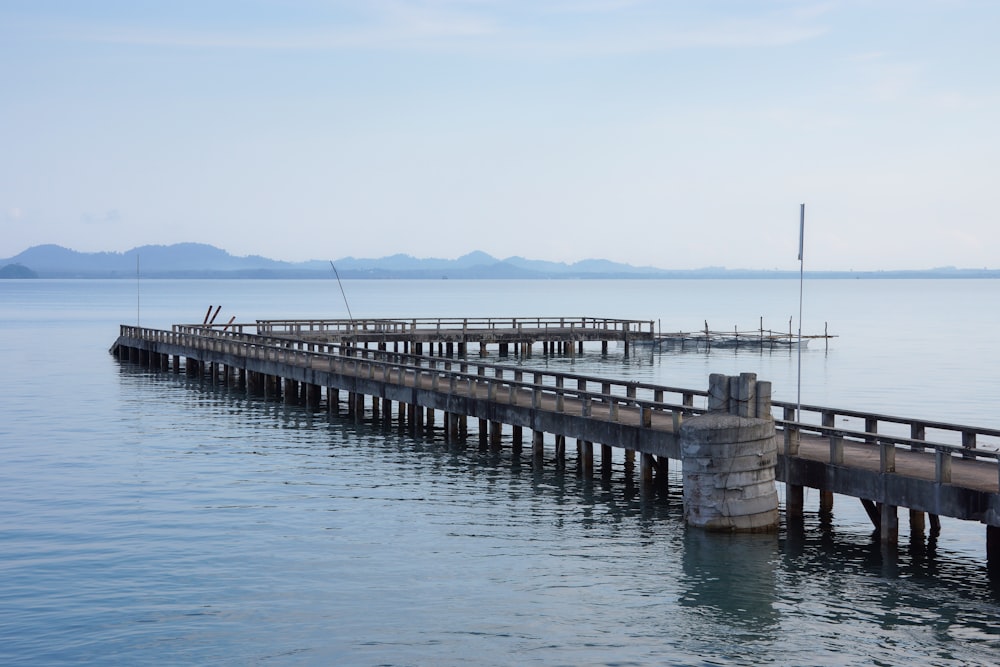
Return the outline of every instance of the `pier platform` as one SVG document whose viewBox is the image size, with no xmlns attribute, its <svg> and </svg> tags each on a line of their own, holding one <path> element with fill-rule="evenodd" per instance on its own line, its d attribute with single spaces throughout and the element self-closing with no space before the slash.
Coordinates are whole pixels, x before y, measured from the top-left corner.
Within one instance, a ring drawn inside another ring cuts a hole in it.
<svg viewBox="0 0 1000 667">
<path fill-rule="evenodd" d="M 283 327 L 256 324 L 262 333 L 246 333 L 247 326 L 222 328 L 179 324 L 169 331 L 123 325 L 111 351 L 120 359 L 167 371 L 211 379 L 260 396 L 336 411 L 346 394 L 347 411 L 357 419 L 392 417 L 394 404 L 401 420 L 415 435 L 438 429 L 449 442 L 462 441 L 469 433 L 468 420 L 477 420 L 480 446 L 500 448 L 504 428 L 519 457 L 525 428 L 529 430 L 532 465 L 545 465 L 547 433 L 556 458 L 564 457 L 567 437 L 576 439 L 581 474 L 593 474 L 595 445 L 599 448 L 601 474 L 610 474 L 613 449 L 625 450 L 626 460 L 638 458 L 642 483 L 655 483 L 680 456 L 677 432 L 685 419 L 706 412 L 706 391 L 487 363 L 460 356 L 435 356 L 383 349 L 389 339 L 366 341 L 357 337 L 343 344 L 343 330 L 316 328 L 299 333 Z M 885 545 L 898 541 L 897 508 L 910 509 L 910 529 L 923 531 L 925 513 L 933 530 L 942 516 L 985 524 L 991 564 L 1000 560 L 1000 430 L 807 405 L 799 415 L 794 404 L 776 401 L 769 406 L 780 441 L 775 478 L 786 485 L 785 520 L 802 519 L 804 487 L 818 489 L 821 509 L 832 507 L 834 494 L 861 498 Z M 619 333 L 630 337 L 635 332 L 626 326 Z M 604 326 L 587 327 L 593 334 Z"/>
</svg>

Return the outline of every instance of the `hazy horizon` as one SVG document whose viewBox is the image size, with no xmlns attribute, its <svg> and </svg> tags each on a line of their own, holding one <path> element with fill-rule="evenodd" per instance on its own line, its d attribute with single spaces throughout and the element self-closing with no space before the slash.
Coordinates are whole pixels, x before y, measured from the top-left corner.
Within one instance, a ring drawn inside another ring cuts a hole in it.
<svg viewBox="0 0 1000 667">
<path fill-rule="evenodd" d="M 0 257 L 47 242 L 89 253 L 198 239 L 239 256 L 268 255 L 294 262 L 321 256 L 364 258 L 390 256 L 459 257 L 477 248 L 496 257 L 522 256 L 565 264 L 596 257 L 636 266 L 798 268 L 799 205 L 806 203 L 805 267 L 816 271 L 995 266 L 1000 237 L 998 177 L 1000 84 L 993 71 L 1000 54 L 992 29 L 1000 23 L 1000 4 L 976 0 L 858 3 L 851 0 L 685 3 L 648 0 L 541 0 L 527 4 L 459 0 L 403 0 L 399 2 L 214 2 L 190 11 L 186 4 L 10 0 L 0 5 L 0 77 L 6 98 L 0 165 Z"/>
</svg>

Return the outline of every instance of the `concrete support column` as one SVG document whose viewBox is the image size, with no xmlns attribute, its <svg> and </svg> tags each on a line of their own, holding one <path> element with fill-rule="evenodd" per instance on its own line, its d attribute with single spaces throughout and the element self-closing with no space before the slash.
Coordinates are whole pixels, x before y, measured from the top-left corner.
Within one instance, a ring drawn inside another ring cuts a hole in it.
<svg viewBox="0 0 1000 667">
<path fill-rule="evenodd" d="M 516 457 L 520 456 L 522 452 L 522 443 L 523 437 L 522 426 L 514 425 L 511 430 L 512 448 L 512 455 Z"/>
<path fill-rule="evenodd" d="M 627 480 L 632 478 L 635 468 L 635 450 L 626 449 L 624 453 L 624 469 Z"/>
<path fill-rule="evenodd" d="M 584 440 L 579 442 L 580 446 L 581 472 L 585 478 L 592 477 L 594 468 L 593 442 Z"/>
<path fill-rule="evenodd" d="M 478 441 L 480 449 L 484 450 L 487 448 L 489 440 L 489 421 L 481 418 L 478 421 Z"/>
<path fill-rule="evenodd" d="M 566 452 L 566 439 L 564 435 L 555 435 L 555 457 L 557 465 L 562 466 L 565 464 Z"/>
<path fill-rule="evenodd" d="M 601 471 L 602 477 L 610 477 L 612 473 L 612 459 L 613 451 L 611 446 L 603 444 L 601 446 Z"/>
<path fill-rule="evenodd" d="M 651 487 L 653 483 L 655 466 L 652 454 L 641 453 L 640 458 L 640 474 L 641 484 L 645 487 Z"/>
<path fill-rule="evenodd" d="M 532 453 L 533 459 L 536 463 L 541 464 L 544 458 L 544 434 L 540 431 L 532 431 Z"/>
<path fill-rule="evenodd" d="M 789 518 L 800 519 L 804 517 L 804 487 L 797 485 L 786 484 L 786 494 L 785 503 L 786 514 Z"/>
<path fill-rule="evenodd" d="M 490 440 L 490 447 L 491 451 L 499 451 L 501 448 L 502 430 L 502 426 L 501 422 L 491 421 L 489 423 L 490 434 L 489 432 Z"/>
<path fill-rule="evenodd" d="M 889 544 L 894 545 L 898 543 L 898 519 L 897 506 L 885 503 L 881 503 L 880 541 L 884 544 Z"/>
<path fill-rule="evenodd" d="M 411 433 L 414 435 L 422 434 L 424 429 L 424 411 L 421 406 L 414 404 L 411 405 L 412 411 L 412 416 L 413 424 L 411 428 Z"/>
<path fill-rule="evenodd" d="M 831 491 L 821 490 L 819 498 L 819 511 L 823 514 L 828 514 L 832 513 L 834 503 L 833 492 Z"/>
<path fill-rule="evenodd" d="M 988 569 L 992 573 L 996 573 L 1000 572 L 1000 527 L 986 525 L 986 548 Z"/>
<path fill-rule="evenodd" d="M 713 412 L 687 420 L 682 424 L 679 437 L 683 471 L 684 511 L 686 522 L 690 525 L 712 530 L 748 532 L 776 531 L 779 521 L 775 469 L 777 458 L 777 445 L 773 420 L 730 413 Z M 740 390 L 737 410 L 741 413 L 755 401 Z M 793 503 L 794 492 L 789 488 L 788 506 Z"/>
</svg>

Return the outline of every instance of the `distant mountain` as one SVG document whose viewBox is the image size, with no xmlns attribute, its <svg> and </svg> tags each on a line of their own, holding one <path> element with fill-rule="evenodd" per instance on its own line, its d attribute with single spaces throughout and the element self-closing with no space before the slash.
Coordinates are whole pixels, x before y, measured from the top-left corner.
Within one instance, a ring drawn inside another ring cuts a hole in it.
<svg viewBox="0 0 1000 667">
<path fill-rule="evenodd" d="M 0 267 L 0 279 L 27 279 L 38 278 L 38 274 L 26 267 L 20 264 L 7 264 L 7 265 Z"/>
<path fill-rule="evenodd" d="M 211 245 L 192 243 L 170 245 L 147 245 L 124 252 L 81 253 L 56 245 L 38 245 L 8 259 L 0 259 L 0 278 L 128 278 L 138 276 L 151 278 L 333 278 L 329 260 L 286 262 L 257 256 L 237 257 Z M 694 270 L 669 270 L 650 267 L 638 267 L 601 259 L 586 259 L 570 264 L 514 257 L 501 260 L 477 250 L 456 259 L 418 258 L 404 254 L 374 259 L 347 257 L 334 260 L 339 276 L 346 279 L 492 279 L 601 278 L 742 278 L 746 279 L 799 277 L 798 271 L 764 271 L 711 267 Z M 1000 270 L 943 268 L 921 271 L 809 272 L 810 278 L 1000 278 Z"/>
<path fill-rule="evenodd" d="M 258 256 L 237 257 L 213 246 L 194 243 L 143 246 L 121 253 L 108 252 L 82 253 L 56 245 L 35 246 L 13 257 L 0 261 L 0 267 L 6 264 L 28 267 L 42 278 L 126 278 L 140 275 L 145 278 L 212 277 L 255 278 L 312 278 L 333 276 L 329 261 L 317 260 L 296 263 L 273 260 Z M 642 269 L 600 260 L 590 260 L 570 265 L 515 257 L 502 260 L 477 250 L 456 259 L 422 258 L 401 254 L 375 259 L 347 257 L 335 260 L 336 272 L 343 278 L 390 279 L 394 278 L 447 279 L 582 277 L 609 277 L 615 275 L 663 275 L 660 269 Z"/>
</svg>

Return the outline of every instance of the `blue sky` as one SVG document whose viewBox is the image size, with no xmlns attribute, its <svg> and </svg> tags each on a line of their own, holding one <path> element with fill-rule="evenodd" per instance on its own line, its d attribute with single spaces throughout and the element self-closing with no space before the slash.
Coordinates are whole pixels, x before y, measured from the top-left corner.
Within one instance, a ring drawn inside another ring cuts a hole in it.
<svg viewBox="0 0 1000 667">
<path fill-rule="evenodd" d="M 0 4 L 0 258 L 46 242 L 90 252 L 187 241 L 210 243 L 238 255 L 257 254 L 289 260 L 388 256 L 455 257 L 474 250 L 566 262 L 595 257 L 666 268 L 797 268 L 799 203 L 806 203 L 806 269 L 1000 268 L 1000 75 L 1000 3 L 989 0 L 674 1 L 670 0 L 420 0 L 410 1 L 252 0 L 90 1 L 4 0 Z"/>
</svg>

